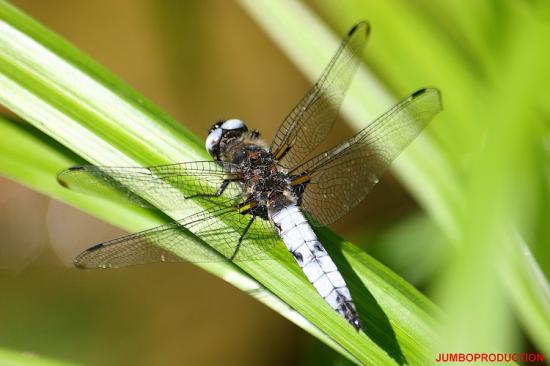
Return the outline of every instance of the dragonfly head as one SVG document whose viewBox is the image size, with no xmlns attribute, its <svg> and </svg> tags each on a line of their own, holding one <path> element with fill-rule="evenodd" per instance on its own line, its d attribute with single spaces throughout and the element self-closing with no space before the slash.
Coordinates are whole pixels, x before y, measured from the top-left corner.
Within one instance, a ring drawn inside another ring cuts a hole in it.
<svg viewBox="0 0 550 366">
<path fill-rule="evenodd" d="M 205 142 L 205 146 L 209 154 L 216 160 L 220 160 L 220 154 L 223 147 L 228 140 L 238 138 L 244 133 L 248 131 L 247 127 L 242 120 L 236 119 L 229 119 L 224 121 L 220 121 L 216 123 L 209 129 L 209 133 Z"/>
</svg>

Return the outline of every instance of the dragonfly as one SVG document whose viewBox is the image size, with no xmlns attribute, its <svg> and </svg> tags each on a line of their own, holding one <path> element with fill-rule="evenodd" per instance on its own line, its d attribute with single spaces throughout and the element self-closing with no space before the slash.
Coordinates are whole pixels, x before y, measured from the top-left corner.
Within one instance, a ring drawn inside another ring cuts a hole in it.
<svg viewBox="0 0 550 366">
<path fill-rule="evenodd" d="M 346 91 L 358 67 L 361 54 L 368 38 L 370 25 L 362 20 L 349 31 L 318 80 L 282 122 L 271 143 L 265 143 L 257 130 L 250 130 L 241 119 L 218 120 L 210 129 L 204 145 L 213 160 L 143 167 L 113 167 L 88 165 L 71 167 L 58 174 L 59 184 L 73 190 L 106 196 L 115 192 L 131 203 L 152 209 L 175 210 L 189 206 L 190 201 L 198 204 L 198 211 L 170 223 L 94 245 L 76 257 L 75 266 L 79 268 L 114 268 L 154 262 L 208 262 L 218 260 L 240 261 L 265 259 L 268 253 L 282 241 L 311 284 L 327 304 L 359 331 L 362 326 L 357 310 L 345 280 L 315 233 L 312 227 L 329 225 L 343 216 L 364 199 L 392 162 L 442 108 L 440 93 L 436 88 L 424 88 L 414 92 L 349 139 L 322 153 L 315 155 L 315 150 L 328 136 L 335 122 Z M 195 236 L 208 245 L 197 245 Z"/>
</svg>

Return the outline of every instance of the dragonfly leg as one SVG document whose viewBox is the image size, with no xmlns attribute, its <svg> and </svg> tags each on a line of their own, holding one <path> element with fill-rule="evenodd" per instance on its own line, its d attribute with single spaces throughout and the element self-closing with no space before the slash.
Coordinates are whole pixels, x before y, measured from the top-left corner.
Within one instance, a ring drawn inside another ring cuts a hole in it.
<svg viewBox="0 0 550 366">
<path fill-rule="evenodd" d="M 246 235 L 249 229 L 253 223 L 256 217 L 256 216 L 253 215 L 245 228 L 243 232 L 239 238 L 237 245 L 234 252 L 233 253 L 230 258 L 231 262 L 235 258 Z"/>
<path fill-rule="evenodd" d="M 201 194 L 197 194 L 186 197 L 187 199 L 200 198 L 218 197 L 222 195 L 225 190 L 228 186 L 231 181 L 227 179 L 223 181 L 223 182 L 217 191 L 213 194 L 209 194 L 205 193 Z"/>
</svg>

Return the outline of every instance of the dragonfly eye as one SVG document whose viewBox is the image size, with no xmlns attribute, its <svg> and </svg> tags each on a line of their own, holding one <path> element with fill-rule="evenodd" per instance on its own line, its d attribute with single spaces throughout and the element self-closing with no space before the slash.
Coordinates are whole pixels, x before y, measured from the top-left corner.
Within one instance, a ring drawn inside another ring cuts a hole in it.
<svg viewBox="0 0 550 366">
<path fill-rule="evenodd" d="M 223 132 L 222 128 L 217 128 L 212 130 L 211 131 L 206 140 L 205 145 L 206 149 L 211 156 L 215 158 L 215 150 L 217 150 L 218 145 L 221 139 Z"/>
<path fill-rule="evenodd" d="M 232 139 L 239 138 L 242 134 L 247 132 L 248 130 L 243 121 L 238 119 L 228 119 L 230 120 L 220 121 L 215 124 L 209 129 L 209 133 L 205 143 L 205 146 L 210 155 L 217 161 L 220 157 L 220 143 L 222 146 L 226 142 Z"/>
<path fill-rule="evenodd" d="M 238 119 L 229 119 L 222 123 L 221 128 L 225 130 L 235 130 L 242 129 L 246 131 L 248 129 L 247 128 L 243 121 Z"/>
</svg>

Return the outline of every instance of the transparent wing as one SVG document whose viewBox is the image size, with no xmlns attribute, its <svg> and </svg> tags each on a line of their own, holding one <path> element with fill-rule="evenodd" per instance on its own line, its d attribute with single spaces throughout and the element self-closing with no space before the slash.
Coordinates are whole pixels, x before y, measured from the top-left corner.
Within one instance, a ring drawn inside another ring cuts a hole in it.
<svg viewBox="0 0 550 366">
<path fill-rule="evenodd" d="M 267 254 L 278 241 L 278 237 L 270 222 L 257 217 L 248 228 L 252 215 L 241 215 L 236 208 L 224 208 L 214 207 L 180 220 L 148 230 L 126 236 L 95 245 L 77 256 L 75 260 L 75 266 L 82 268 L 115 268 L 134 265 L 158 262 L 213 262 L 223 260 L 239 261 L 269 259 Z M 246 234 L 239 245 L 239 240 L 246 229 Z"/>
<path fill-rule="evenodd" d="M 345 93 L 358 66 L 360 54 L 366 42 L 370 26 L 365 22 L 360 22 L 351 29 L 319 79 L 316 83 L 284 120 L 276 134 L 271 145 L 271 150 L 281 166 L 288 169 L 292 169 L 304 161 L 313 150 L 326 138 L 332 127 L 336 118 Z"/>
<path fill-rule="evenodd" d="M 347 213 L 366 196 L 392 162 L 442 108 L 440 94 L 437 89 L 422 89 L 412 94 L 347 141 L 310 160 L 294 170 L 291 174 L 295 175 L 294 181 L 298 183 L 303 182 L 302 207 L 321 225 L 328 225 Z"/>
<path fill-rule="evenodd" d="M 73 190 L 93 194 L 112 199 L 123 199 L 146 208 L 175 209 L 185 207 L 187 198 L 192 197 L 210 201 L 214 204 L 226 202 L 240 196 L 242 192 L 237 182 L 240 178 L 240 172 L 237 166 L 229 163 L 219 163 L 212 161 L 199 161 L 193 162 L 146 167 L 121 167 L 81 166 L 73 167 L 61 172 L 58 176 L 58 180 L 61 185 Z M 216 193 L 225 181 L 231 182 L 220 197 L 210 196 Z"/>
</svg>

